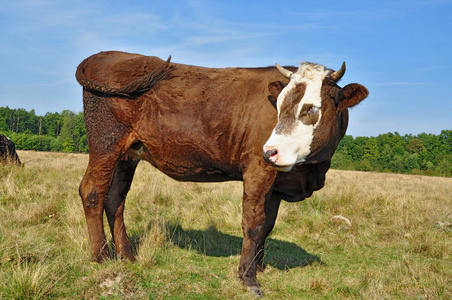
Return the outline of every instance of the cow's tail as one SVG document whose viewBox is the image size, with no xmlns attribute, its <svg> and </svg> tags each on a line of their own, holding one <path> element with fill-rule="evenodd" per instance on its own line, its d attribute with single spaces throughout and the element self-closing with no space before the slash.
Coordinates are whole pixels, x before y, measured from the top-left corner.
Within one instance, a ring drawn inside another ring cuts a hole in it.
<svg viewBox="0 0 452 300">
<path fill-rule="evenodd" d="M 175 65 L 170 65 L 171 55 L 169 57 L 162 67 L 139 77 L 123 87 L 116 88 L 103 85 L 92 81 L 87 78 L 84 73 L 84 61 L 79 65 L 76 72 L 76 78 L 80 85 L 86 90 L 106 94 L 112 96 L 120 96 L 132 98 L 148 91 L 157 85 L 160 81 L 171 78 L 171 72 Z"/>
</svg>

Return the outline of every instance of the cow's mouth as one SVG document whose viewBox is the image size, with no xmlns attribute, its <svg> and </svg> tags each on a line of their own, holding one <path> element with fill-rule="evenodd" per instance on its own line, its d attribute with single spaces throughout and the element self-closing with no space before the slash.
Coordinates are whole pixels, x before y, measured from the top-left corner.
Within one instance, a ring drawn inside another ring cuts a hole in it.
<svg viewBox="0 0 452 300">
<path fill-rule="evenodd" d="M 267 151 L 263 151 L 263 157 L 265 162 L 271 165 L 278 171 L 287 172 L 293 169 L 294 164 L 292 164 L 282 165 L 278 164 L 279 158 L 279 154 L 277 149 L 272 149 Z"/>
</svg>

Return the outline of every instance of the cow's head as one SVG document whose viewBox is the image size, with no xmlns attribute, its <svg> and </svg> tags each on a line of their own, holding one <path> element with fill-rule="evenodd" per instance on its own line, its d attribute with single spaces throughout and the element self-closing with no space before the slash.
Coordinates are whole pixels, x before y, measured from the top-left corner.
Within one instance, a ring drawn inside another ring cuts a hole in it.
<svg viewBox="0 0 452 300">
<path fill-rule="evenodd" d="M 263 147 L 263 154 L 265 161 L 271 164 L 280 171 L 290 171 L 294 165 L 302 163 L 314 163 L 326 160 L 331 158 L 339 142 L 344 135 L 348 124 L 348 108 L 354 106 L 367 97 L 368 91 L 364 86 L 354 83 L 341 88 L 337 84 L 345 72 L 345 61 L 340 70 L 334 71 L 319 65 L 305 62 L 299 65 L 298 71 L 294 73 L 276 64 L 281 74 L 291 80 L 286 86 L 279 82 L 270 83 L 269 90 L 273 97 L 277 100 L 278 122 L 271 135 Z"/>
</svg>

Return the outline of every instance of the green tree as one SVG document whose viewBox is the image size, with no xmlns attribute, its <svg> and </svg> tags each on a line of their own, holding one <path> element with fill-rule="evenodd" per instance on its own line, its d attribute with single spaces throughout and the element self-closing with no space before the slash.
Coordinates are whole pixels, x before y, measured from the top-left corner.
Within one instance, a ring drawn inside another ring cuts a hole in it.
<svg viewBox="0 0 452 300">
<path fill-rule="evenodd" d="M 75 118 L 75 114 L 70 111 L 66 110 L 62 112 L 63 119 L 63 123 L 60 136 L 58 138 L 62 146 L 63 152 L 74 152 L 75 146 L 74 136 L 75 124 L 74 120 Z"/>
<path fill-rule="evenodd" d="M 367 159 L 365 159 L 359 164 L 358 169 L 360 171 L 372 171 L 373 169 L 373 168 L 369 160 Z"/>
<path fill-rule="evenodd" d="M 366 159 L 371 159 L 378 160 L 380 155 L 380 153 L 378 145 L 377 138 L 376 138 L 370 137 L 372 138 L 368 138 L 365 144 L 364 149 L 364 157 L 368 158 Z"/>
<path fill-rule="evenodd" d="M 409 153 L 414 154 L 418 154 L 422 151 L 426 149 L 421 140 L 417 138 L 414 138 L 410 140 L 407 146 L 407 149 Z"/>
<path fill-rule="evenodd" d="M 437 162 L 438 164 L 437 157 L 440 153 L 441 145 L 441 143 L 438 136 L 431 134 L 422 133 L 417 136 L 420 140 L 421 140 L 427 151 L 423 154 L 423 160 L 430 161 L 434 163 L 436 166 Z"/>
<path fill-rule="evenodd" d="M 440 148 L 441 148 L 441 152 L 445 153 L 452 154 L 452 130 L 442 130 L 439 136 L 439 140 L 441 145 Z"/>
<path fill-rule="evenodd" d="M 46 113 L 44 117 L 43 118 L 43 132 L 44 134 L 48 134 L 54 137 L 58 137 L 61 131 L 62 123 L 62 118 L 60 114 L 58 113 Z"/>
<path fill-rule="evenodd" d="M 390 145 L 384 143 L 383 147 L 380 147 L 381 151 L 379 157 L 379 170 L 382 171 L 395 171 L 391 166 L 394 158 L 394 154 L 392 149 Z"/>
<path fill-rule="evenodd" d="M 402 157 L 398 155 L 395 155 L 390 166 L 390 170 L 393 172 L 400 173 L 403 171 L 404 167 L 404 161 Z"/>
<path fill-rule="evenodd" d="M 450 176 L 452 172 L 452 165 L 450 161 L 445 158 L 444 158 L 438 163 L 437 170 L 441 176 Z"/>
<path fill-rule="evenodd" d="M 357 162 L 361 161 L 364 155 L 364 149 L 367 141 L 367 137 L 358 137 L 354 139 L 352 143 L 350 143 L 348 151 L 349 151 L 349 154 L 353 161 Z"/>
<path fill-rule="evenodd" d="M 354 170 L 355 168 L 355 166 L 352 160 L 346 155 L 341 152 L 336 152 L 333 156 L 331 164 L 331 168 L 337 169 L 348 170 Z"/>
<path fill-rule="evenodd" d="M 81 153 L 87 153 L 88 151 L 88 144 L 86 134 L 86 129 L 84 120 L 84 116 L 82 112 L 78 113 L 80 114 L 75 115 L 74 120 L 75 125 L 73 134 L 74 136 L 75 151 Z"/>
<path fill-rule="evenodd" d="M 405 172 L 410 172 L 414 170 L 418 170 L 419 169 L 419 165 L 417 161 L 417 156 L 416 154 L 412 154 L 407 157 L 404 162 L 404 168 L 403 168 Z"/>
</svg>

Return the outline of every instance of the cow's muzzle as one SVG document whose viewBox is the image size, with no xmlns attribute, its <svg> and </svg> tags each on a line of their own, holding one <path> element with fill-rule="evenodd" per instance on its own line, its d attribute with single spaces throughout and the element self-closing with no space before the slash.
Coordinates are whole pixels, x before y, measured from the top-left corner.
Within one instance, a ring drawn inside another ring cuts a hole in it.
<svg viewBox="0 0 452 300">
<path fill-rule="evenodd" d="M 291 170 L 293 166 L 294 165 L 280 165 L 278 164 L 279 156 L 279 152 L 277 148 L 270 148 L 264 147 L 263 154 L 262 153 L 265 162 L 270 164 L 276 169 L 279 171 L 287 172 Z"/>
</svg>

